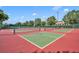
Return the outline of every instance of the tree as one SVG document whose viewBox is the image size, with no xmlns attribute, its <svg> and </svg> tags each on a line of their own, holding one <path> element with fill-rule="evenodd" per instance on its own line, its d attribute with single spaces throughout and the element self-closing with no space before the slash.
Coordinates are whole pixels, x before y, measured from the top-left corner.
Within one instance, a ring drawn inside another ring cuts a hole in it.
<svg viewBox="0 0 79 59">
<path fill-rule="evenodd" d="M 48 18 L 47 21 L 48 25 L 54 25 L 56 22 L 56 18 L 53 16 L 52 16 Z"/>
<path fill-rule="evenodd" d="M 22 23 L 21 25 L 21 22 L 18 22 L 14 25 L 17 26 L 21 27 Z"/>
<path fill-rule="evenodd" d="M 69 12 L 63 17 L 63 21 L 67 24 L 75 24 L 79 23 L 79 10 L 73 10 Z"/>
<path fill-rule="evenodd" d="M 46 24 L 45 20 L 44 22 L 43 20 L 41 23 L 42 26 L 45 26 Z"/>
<path fill-rule="evenodd" d="M 36 18 L 35 21 L 35 26 L 41 26 L 41 18 Z"/>
<path fill-rule="evenodd" d="M 30 20 L 32 21 L 29 21 L 28 26 L 34 26 L 34 21 Z"/>
<path fill-rule="evenodd" d="M 4 11 L 0 9 L 0 28 L 2 25 L 3 21 L 4 21 L 9 19 L 9 16 L 8 15 L 4 13 Z"/>
<path fill-rule="evenodd" d="M 24 26 L 28 26 L 29 22 L 27 21 L 22 24 Z"/>
</svg>

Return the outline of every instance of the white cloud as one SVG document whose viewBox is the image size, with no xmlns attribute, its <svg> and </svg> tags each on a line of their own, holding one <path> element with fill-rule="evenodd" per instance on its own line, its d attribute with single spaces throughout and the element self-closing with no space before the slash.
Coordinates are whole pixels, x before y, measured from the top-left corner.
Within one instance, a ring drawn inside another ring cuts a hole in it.
<svg viewBox="0 0 79 59">
<path fill-rule="evenodd" d="M 24 16 L 20 16 L 19 18 L 19 16 L 14 19 L 15 22 L 13 23 L 20 22 L 25 22 L 26 17 Z M 18 20 L 18 21 L 17 22 L 17 20 Z"/>
<path fill-rule="evenodd" d="M 45 18 L 45 16 L 42 17 Z"/>
<path fill-rule="evenodd" d="M 54 6 L 52 9 L 56 11 L 60 9 L 61 8 L 63 7 L 61 6 Z"/>
<path fill-rule="evenodd" d="M 25 17 L 26 16 L 21 16 L 20 19 L 24 19 Z"/>
<path fill-rule="evenodd" d="M 36 13 L 31 14 L 34 16 L 38 14 Z"/>
<path fill-rule="evenodd" d="M 70 10 L 68 9 L 64 9 L 64 12 L 68 12 Z"/>
<path fill-rule="evenodd" d="M 46 19 L 48 17 L 46 16 L 42 16 L 43 19 Z"/>
</svg>

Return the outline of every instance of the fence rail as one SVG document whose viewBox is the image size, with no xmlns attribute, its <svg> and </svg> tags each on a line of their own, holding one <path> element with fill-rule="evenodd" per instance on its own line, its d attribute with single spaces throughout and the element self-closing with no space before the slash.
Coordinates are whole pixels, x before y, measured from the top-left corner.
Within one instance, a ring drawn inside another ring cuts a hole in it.
<svg viewBox="0 0 79 59">
<path fill-rule="evenodd" d="M 41 27 L 46 28 L 79 28 L 79 24 L 72 24 L 70 25 L 58 25 L 46 26 L 40 26 L 36 27 L 32 26 L 25 26 L 21 25 L 19 26 L 15 26 L 5 25 L 1 27 L 0 25 L 0 28 L 5 29 L 7 28 L 8 29 L 21 28 L 43 28 Z"/>
</svg>

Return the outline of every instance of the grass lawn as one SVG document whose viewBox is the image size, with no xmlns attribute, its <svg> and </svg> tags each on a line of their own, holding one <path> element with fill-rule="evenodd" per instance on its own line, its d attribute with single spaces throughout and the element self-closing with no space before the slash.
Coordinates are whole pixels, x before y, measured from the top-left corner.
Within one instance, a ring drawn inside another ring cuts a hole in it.
<svg viewBox="0 0 79 59">
<path fill-rule="evenodd" d="M 61 34 L 52 33 L 44 32 L 39 32 L 41 33 L 37 33 L 32 35 L 22 35 L 23 39 L 24 37 L 26 41 L 27 40 L 36 45 L 40 47 L 43 47 L 49 44 L 50 43 L 55 41 L 56 39 L 61 37 L 63 35 Z"/>
<path fill-rule="evenodd" d="M 57 32 L 67 32 L 71 30 L 69 29 L 61 29 L 57 30 Z"/>
</svg>

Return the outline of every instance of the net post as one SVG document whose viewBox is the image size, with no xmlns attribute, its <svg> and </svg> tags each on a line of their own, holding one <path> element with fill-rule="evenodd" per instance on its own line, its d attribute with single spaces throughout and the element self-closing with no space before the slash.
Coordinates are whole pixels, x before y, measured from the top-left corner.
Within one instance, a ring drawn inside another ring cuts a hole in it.
<svg viewBox="0 0 79 59">
<path fill-rule="evenodd" d="M 16 34 L 15 29 L 14 27 L 13 32 L 14 36 Z"/>
</svg>

